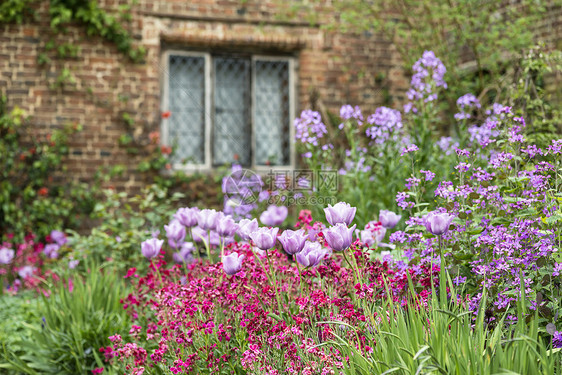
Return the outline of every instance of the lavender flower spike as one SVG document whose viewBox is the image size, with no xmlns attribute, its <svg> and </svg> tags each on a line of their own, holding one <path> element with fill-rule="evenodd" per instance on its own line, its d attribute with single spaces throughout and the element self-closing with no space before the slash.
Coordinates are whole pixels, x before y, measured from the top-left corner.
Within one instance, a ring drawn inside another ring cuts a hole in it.
<svg viewBox="0 0 562 375">
<path fill-rule="evenodd" d="M 433 211 L 428 214 L 425 218 L 425 225 L 427 230 L 431 233 L 438 236 L 445 234 L 448 230 L 451 223 L 455 216 L 449 215 L 451 214 L 438 212 Z"/>
<path fill-rule="evenodd" d="M 344 223 L 339 223 L 334 226 L 327 229 L 324 233 L 325 238 L 328 244 L 332 249 L 332 250 L 337 252 L 342 251 L 346 249 L 351 245 L 353 241 L 352 236 L 355 229 L 356 225 L 354 225 L 349 229 Z"/>
<path fill-rule="evenodd" d="M 222 257 L 222 262 L 224 271 L 228 275 L 233 275 L 240 271 L 242 266 L 242 261 L 246 255 L 234 252 L 230 254 Z"/>
<path fill-rule="evenodd" d="M 379 213 L 379 220 L 384 228 L 391 229 L 389 228 L 394 228 L 400 220 L 402 216 L 388 210 L 381 210 Z"/>
<path fill-rule="evenodd" d="M 342 223 L 349 226 L 353 220 L 356 212 L 356 207 L 351 207 L 348 203 L 340 202 L 333 206 L 330 205 L 324 209 L 326 216 L 327 221 L 332 225 L 335 225 L 339 223 Z"/>
<path fill-rule="evenodd" d="M 274 247 L 277 239 L 277 235 L 279 228 L 260 228 L 250 234 L 250 239 L 254 242 L 255 246 L 262 250 L 268 250 Z"/>
<path fill-rule="evenodd" d="M 142 242 L 141 247 L 142 254 L 149 259 L 156 257 L 161 249 L 164 242 L 164 240 L 159 240 L 156 238 L 152 238 Z"/>
<path fill-rule="evenodd" d="M 304 228 L 296 231 L 290 230 L 286 230 L 279 236 L 279 240 L 283 247 L 286 252 L 291 255 L 294 255 L 300 252 L 304 247 L 307 236 L 304 232 Z"/>
</svg>

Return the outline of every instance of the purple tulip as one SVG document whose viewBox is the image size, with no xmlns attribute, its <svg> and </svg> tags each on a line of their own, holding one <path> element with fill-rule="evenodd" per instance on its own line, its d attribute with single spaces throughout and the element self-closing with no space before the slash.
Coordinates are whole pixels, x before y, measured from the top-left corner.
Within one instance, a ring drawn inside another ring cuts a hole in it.
<svg viewBox="0 0 562 375">
<path fill-rule="evenodd" d="M 166 232 L 166 235 L 168 239 L 168 243 L 172 248 L 176 249 L 180 247 L 184 241 L 186 234 L 185 228 L 178 220 L 174 219 L 169 225 L 165 225 L 164 228 Z"/>
<path fill-rule="evenodd" d="M 54 243 L 52 244 L 50 244 L 46 245 L 43 251 L 46 257 L 49 258 L 54 259 L 52 258 L 57 258 L 58 254 L 58 249 L 59 251 L 60 247 L 58 244 Z"/>
<path fill-rule="evenodd" d="M 233 275 L 240 271 L 242 266 L 242 261 L 246 255 L 234 252 L 230 254 L 222 257 L 221 261 L 222 261 L 224 271 L 228 275 Z"/>
<path fill-rule="evenodd" d="M 260 220 L 264 225 L 271 226 L 278 226 L 282 224 L 286 218 L 288 214 L 288 209 L 284 206 L 280 206 L 270 205 L 260 216 Z"/>
<path fill-rule="evenodd" d="M 219 217 L 219 213 L 213 209 L 204 209 L 199 211 L 197 215 L 197 221 L 199 227 L 205 230 L 211 230 L 215 229 L 216 225 L 217 218 Z"/>
<path fill-rule="evenodd" d="M 296 259 L 299 263 L 305 267 L 314 267 L 318 265 L 322 260 L 330 254 L 328 249 L 324 248 L 320 243 L 316 242 L 312 242 L 306 241 L 305 245 L 302 251 L 296 254 Z"/>
<path fill-rule="evenodd" d="M 236 232 L 238 228 L 238 224 L 236 224 L 234 220 L 231 216 L 222 215 L 217 219 L 215 231 L 221 236 L 224 237 L 232 237 Z"/>
<path fill-rule="evenodd" d="M 71 269 L 75 269 L 77 265 L 78 265 L 80 261 L 78 260 L 70 260 L 68 264 L 68 268 Z"/>
<path fill-rule="evenodd" d="M 352 238 L 356 225 L 353 225 L 353 227 L 349 228 L 343 223 L 339 223 L 334 226 L 329 228 L 324 232 L 324 236 L 328 244 L 332 249 L 334 251 L 342 251 L 348 248 L 353 242 Z"/>
<path fill-rule="evenodd" d="M 174 253 L 173 256 L 174 261 L 178 263 L 191 263 L 194 259 L 192 255 L 192 252 L 195 248 L 192 242 L 186 242 L 182 244 L 182 245 L 179 252 Z"/>
<path fill-rule="evenodd" d="M 260 228 L 249 235 L 251 239 L 258 248 L 262 250 L 268 250 L 274 247 L 277 239 L 277 235 L 279 228 Z"/>
<path fill-rule="evenodd" d="M 60 246 L 62 246 L 68 242 L 68 240 L 63 232 L 56 230 L 52 230 L 50 234 L 51 239 Z"/>
<path fill-rule="evenodd" d="M 15 252 L 14 254 L 14 250 L 5 247 L 1 247 L 3 248 L 0 248 L 0 264 L 7 264 L 11 263 L 14 258 Z"/>
<path fill-rule="evenodd" d="M 433 211 L 428 214 L 425 218 L 425 226 L 428 231 L 433 234 L 439 236 L 445 234 L 448 230 L 451 223 L 454 218 L 455 217 L 447 213 Z"/>
<path fill-rule="evenodd" d="M 150 259 L 155 257 L 159 254 L 160 250 L 161 249 L 164 242 L 164 240 L 160 240 L 156 238 L 151 238 L 147 240 L 143 242 L 142 241 L 141 248 L 142 253 L 146 258 Z"/>
<path fill-rule="evenodd" d="M 304 229 L 300 229 L 296 231 L 290 230 L 286 230 L 279 236 L 279 240 L 283 247 L 285 251 L 289 254 L 294 255 L 300 252 L 304 247 L 307 236 L 304 232 Z"/>
<path fill-rule="evenodd" d="M 35 270 L 35 268 L 31 266 L 28 265 L 23 267 L 18 270 L 18 275 L 23 279 L 25 279 L 32 276 Z"/>
<path fill-rule="evenodd" d="M 174 218 L 178 220 L 181 224 L 187 227 L 192 227 L 198 225 L 198 216 L 199 208 L 181 208 L 174 214 Z"/>
<path fill-rule="evenodd" d="M 356 212 L 356 207 L 351 207 L 348 203 L 340 202 L 333 206 L 330 205 L 324 209 L 327 221 L 333 226 L 339 223 L 346 224 L 344 225 L 349 226 L 353 220 Z"/>
<path fill-rule="evenodd" d="M 208 240 L 208 235 L 207 231 L 197 226 L 192 228 L 192 233 L 191 231 L 193 241 L 198 243 L 203 242 L 207 242 Z"/>
<path fill-rule="evenodd" d="M 379 213 L 379 220 L 384 228 L 391 229 L 389 228 L 394 228 L 400 220 L 401 219 L 401 215 L 399 215 L 393 212 L 386 210 L 381 210 Z"/>
<path fill-rule="evenodd" d="M 259 225 L 256 219 L 248 220 L 250 219 L 243 219 L 239 222 L 238 226 L 237 233 L 240 237 L 242 240 L 247 241 L 250 239 L 250 234 L 258 229 Z"/>
</svg>

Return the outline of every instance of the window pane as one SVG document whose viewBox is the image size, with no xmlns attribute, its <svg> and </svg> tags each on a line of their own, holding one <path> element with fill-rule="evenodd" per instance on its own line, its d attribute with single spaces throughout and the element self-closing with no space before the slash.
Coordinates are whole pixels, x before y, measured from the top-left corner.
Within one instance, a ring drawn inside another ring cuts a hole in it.
<svg viewBox="0 0 562 375">
<path fill-rule="evenodd" d="M 289 65 L 287 61 L 259 61 L 255 61 L 255 105 L 254 112 L 256 139 L 256 165 L 288 165 L 290 161 L 290 118 L 289 79 Z"/>
<path fill-rule="evenodd" d="M 199 57 L 175 55 L 170 55 L 169 62 L 169 85 L 168 92 L 170 117 L 168 121 L 168 128 L 169 142 L 177 145 L 177 150 L 174 156 L 174 162 L 186 162 L 192 164 L 203 164 L 205 160 L 204 152 L 205 134 L 205 63 L 204 57 Z"/>
<path fill-rule="evenodd" d="M 214 117 L 213 140 L 213 165 L 220 165 L 237 160 L 242 166 L 251 166 L 251 128 L 249 112 L 250 102 L 250 61 L 244 59 L 224 57 L 215 57 L 214 62 L 215 85 L 214 90 Z"/>
</svg>

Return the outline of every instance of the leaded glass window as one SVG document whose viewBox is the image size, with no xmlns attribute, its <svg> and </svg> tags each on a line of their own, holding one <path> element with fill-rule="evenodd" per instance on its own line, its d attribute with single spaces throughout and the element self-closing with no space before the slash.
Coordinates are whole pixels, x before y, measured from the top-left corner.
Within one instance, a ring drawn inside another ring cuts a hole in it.
<svg viewBox="0 0 562 375">
<path fill-rule="evenodd" d="M 290 58 L 281 58 L 235 55 L 215 55 L 208 53 L 192 53 L 180 51 L 169 51 L 164 55 L 167 69 L 163 82 L 164 87 L 162 109 L 171 113 L 169 118 L 163 120 L 162 128 L 163 142 L 168 145 L 177 145 L 173 160 L 174 167 L 191 166 L 211 168 L 236 162 L 246 167 L 273 166 L 288 166 L 292 164 L 291 138 L 291 120 L 294 115 L 291 64 Z"/>
</svg>

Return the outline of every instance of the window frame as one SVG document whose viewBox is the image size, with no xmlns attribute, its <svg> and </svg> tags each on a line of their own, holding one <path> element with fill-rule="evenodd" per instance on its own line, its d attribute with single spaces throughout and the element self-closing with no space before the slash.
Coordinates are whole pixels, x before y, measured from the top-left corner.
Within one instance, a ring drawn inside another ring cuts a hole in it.
<svg viewBox="0 0 562 375">
<path fill-rule="evenodd" d="M 294 169 L 296 160 L 294 139 L 295 133 L 293 122 L 296 112 L 296 84 L 297 65 L 295 57 L 284 55 L 273 55 L 254 53 L 240 53 L 225 51 L 216 51 L 216 55 L 211 51 L 193 51 L 178 49 L 167 49 L 161 55 L 161 112 L 169 110 L 170 59 L 171 55 L 181 56 L 198 57 L 204 58 L 204 98 L 205 102 L 204 115 L 205 136 L 204 145 L 204 163 L 199 164 L 189 163 L 172 163 L 172 170 L 191 173 L 196 172 L 211 172 L 218 168 L 213 166 L 212 137 L 214 129 L 214 81 L 213 60 L 214 56 L 242 56 L 249 59 L 251 68 L 250 76 L 251 80 L 251 97 L 250 106 L 251 135 L 250 139 L 252 152 L 251 169 L 261 173 L 290 169 Z M 256 165 L 256 121 L 255 116 L 256 68 L 256 61 L 280 61 L 288 63 L 289 126 L 289 164 L 281 165 Z M 161 145 L 171 145 L 169 134 L 169 119 L 161 118 L 160 126 L 161 136 Z"/>
</svg>

